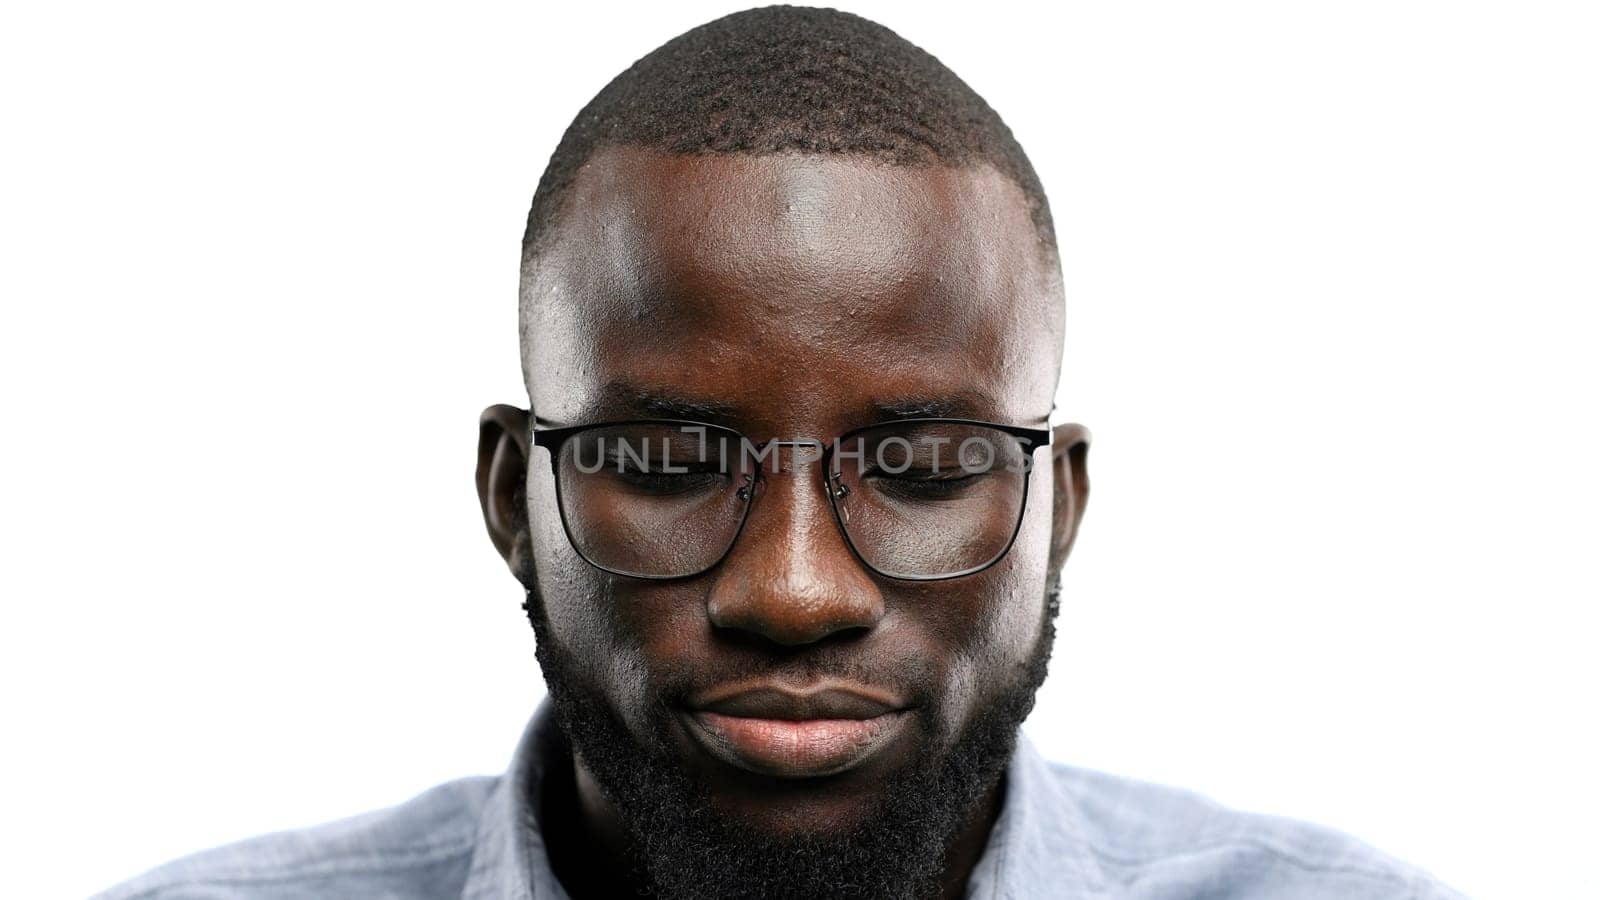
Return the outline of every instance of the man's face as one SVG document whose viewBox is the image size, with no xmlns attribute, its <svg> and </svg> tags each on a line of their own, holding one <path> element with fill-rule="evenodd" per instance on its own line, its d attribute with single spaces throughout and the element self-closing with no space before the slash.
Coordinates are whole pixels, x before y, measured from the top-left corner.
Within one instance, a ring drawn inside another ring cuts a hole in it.
<svg viewBox="0 0 1600 900">
<path fill-rule="evenodd" d="M 933 415 L 1041 427 L 1051 407 L 1060 342 L 1061 291 L 1019 189 L 990 168 L 900 168 L 857 157 L 664 155 L 637 149 L 608 149 L 594 156 L 570 189 L 570 205 L 523 289 L 532 305 L 524 336 L 532 405 L 542 427 L 639 418 L 688 418 L 730 426 L 755 441 L 832 437 L 886 419 Z M 563 530 L 547 450 L 533 450 L 526 472 L 526 535 L 496 539 L 514 567 L 536 579 L 546 640 L 558 644 L 562 663 L 644 755 L 675 765 L 722 820 L 775 839 L 846 833 L 890 804 L 895 776 L 948 755 L 976 720 L 1028 676 L 1046 626 L 1047 585 L 1069 542 L 1082 506 L 1081 452 L 1036 450 L 1024 517 L 1009 553 L 983 572 L 942 581 L 901 582 L 872 574 L 853 556 L 830 512 L 816 463 L 786 456 L 779 471 L 765 471 L 739 538 L 719 565 L 690 579 L 651 581 L 609 575 L 581 559 Z M 876 717 L 871 726 L 765 727 L 763 720 L 805 717 L 810 702 L 817 718 Z M 706 728 L 706 706 L 731 695 L 741 699 L 719 706 L 721 727 Z"/>
</svg>

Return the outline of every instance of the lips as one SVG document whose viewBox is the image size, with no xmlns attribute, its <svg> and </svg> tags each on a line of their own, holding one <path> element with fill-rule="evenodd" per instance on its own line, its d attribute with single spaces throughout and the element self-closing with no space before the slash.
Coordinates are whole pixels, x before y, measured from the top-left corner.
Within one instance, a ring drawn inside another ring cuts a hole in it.
<svg viewBox="0 0 1600 900">
<path fill-rule="evenodd" d="M 831 686 L 800 691 L 766 683 L 728 687 L 692 700 L 685 715 L 691 736 L 712 756 L 729 765 L 758 774 L 782 778 L 809 778 L 838 774 L 862 764 L 890 744 L 903 730 L 907 717 L 905 706 L 892 697 L 860 686 Z"/>
</svg>

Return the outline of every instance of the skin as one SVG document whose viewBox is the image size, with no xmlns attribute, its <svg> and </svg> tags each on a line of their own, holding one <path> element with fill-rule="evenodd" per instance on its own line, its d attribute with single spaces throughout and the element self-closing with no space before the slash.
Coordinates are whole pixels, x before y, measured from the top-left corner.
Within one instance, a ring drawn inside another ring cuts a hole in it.
<svg viewBox="0 0 1600 900">
<path fill-rule="evenodd" d="M 1021 190 L 989 166 L 900 168 L 853 156 L 671 156 L 632 147 L 598 151 L 574 182 L 566 211 L 524 279 L 524 349 L 530 399 L 542 427 L 658 415 L 726 423 L 753 439 L 830 438 L 853 427 L 918 413 L 1039 427 L 1045 422 L 1059 373 L 1062 300 L 1058 266 L 1042 249 Z M 481 417 L 478 485 L 489 535 L 514 572 L 535 571 L 546 599 L 552 634 L 588 667 L 622 721 L 646 739 L 645 689 L 666 675 L 708 689 L 739 673 L 763 672 L 787 685 L 805 686 L 822 673 L 845 672 L 908 703 L 908 727 L 853 769 L 824 778 L 782 779 L 752 774 L 712 758 L 680 729 L 666 737 L 683 762 L 710 785 L 717 810 L 753 828 L 784 835 L 846 828 L 877 804 L 883 777 L 919 754 L 943 752 L 972 714 L 1016 677 L 1043 628 L 1045 588 L 1067 556 L 1087 502 L 1087 431 L 1077 424 L 1056 427 L 1051 448 L 1037 450 L 1025 518 L 1010 553 L 983 573 L 917 584 L 876 577 L 853 557 L 832 519 L 814 463 L 764 477 L 738 541 L 720 565 L 694 578 L 656 583 L 606 574 L 582 561 L 562 530 L 546 451 L 530 452 L 528 411 L 495 405 Z M 578 762 L 575 806 L 600 855 L 622 852 L 617 814 Z M 984 845 L 999 799 L 991 793 L 949 853 L 945 894 L 957 897 Z"/>
</svg>

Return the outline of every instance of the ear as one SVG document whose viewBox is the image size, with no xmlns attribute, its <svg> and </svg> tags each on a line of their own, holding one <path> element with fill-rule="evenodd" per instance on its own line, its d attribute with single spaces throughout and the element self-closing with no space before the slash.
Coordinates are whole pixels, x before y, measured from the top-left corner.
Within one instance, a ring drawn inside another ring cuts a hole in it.
<svg viewBox="0 0 1600 900">
<path fill-rule="evenodd" d="M 1059 573 L 1067 558 L 1078 531 L 1088 499 L 1089 487 L 1087 472 L 1087 456 L 1091 437 L 1088 429 L 1081 425 L 1069 423 L 1057 426 L 1052 433 L 1053 509 L 1053 527 L 1049 561 L 1052 577 Z"/>
<path fill-rule="evenodd" d="M 525 497 L 529 454 L 529 413 L 525 410 L 507 405 L 494 405 L 484 410 L 480 417 L 476 486 L 486 526 L 492 543 L 515 575 L 522 571 L 523 560 L 517 558 L 529 545 L 526 533 L 528 528 Z"/>
</svg>

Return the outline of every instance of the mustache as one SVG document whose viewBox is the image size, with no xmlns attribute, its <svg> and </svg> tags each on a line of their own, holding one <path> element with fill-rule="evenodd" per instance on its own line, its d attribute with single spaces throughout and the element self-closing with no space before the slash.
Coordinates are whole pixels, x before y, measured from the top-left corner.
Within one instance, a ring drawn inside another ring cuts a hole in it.
<svg viewBox="0 0 1600 900">
<path fill-rule="evenodd" d="M 881 646 L 870 658 L 851 642 L 824 643 L 774 652 L 772 647 L 750 647 L 741 652 L 719 654 L 715 669 L 710 670 L 680 661 L 657 665 L 645 677 L 646 703 L 658 718 L 689 705 L 688 700 L 724 685 L 762 681 L 790 684 L 811 684 L 831 681 L 852 683 L 889 693 L 939 720 L 929 723 L 936 729 L 944 726 L 941 700 L 944 690 L 943 671 L 930 654 L 906 648 L 885 651 Z M 577 671 L 577 664 L 549 631 L 527 528 L 518 534 L 515 573 L 526 594 L 522 607 L 539 640 L 538 656 L 548 675 L 551 670 Z M 1043 625 L 1033 657 L 1037 681 L 1042 681 L 1051 655 L 1063 593 L 1060 569 L 1051 572 L 1046 583 Z"/>
<path fill-rule="evenodd" d="M 646 679 L 652 705 L 667 708 L 685 706 L 688 699 L 723 685 L 760 680 L 790 684 L 809 684 L 828 681 L 853 683 L 893 693 L 915 707 L 938 707 L 934 701 L 940 689 L 940 673 L 930 654 L 905 649 L 874 652 L 870 659 L 854 644 L 826 642 L 774 652 L 772 647 L 737 648 L 734 653 L 720 653 L 713 669 L 682 662 L 668 663 L 651 668 Z M 531 541 L 525 528 L 519 535 L 516 575 L 526 594 L 522 606 L 536 633 L 550 643 L 555 643 L 546 624 L 543 598 L 534 567 Z M 551 645 L 546 651 L 566 656 L 566 648 Z"/>
</svg>

